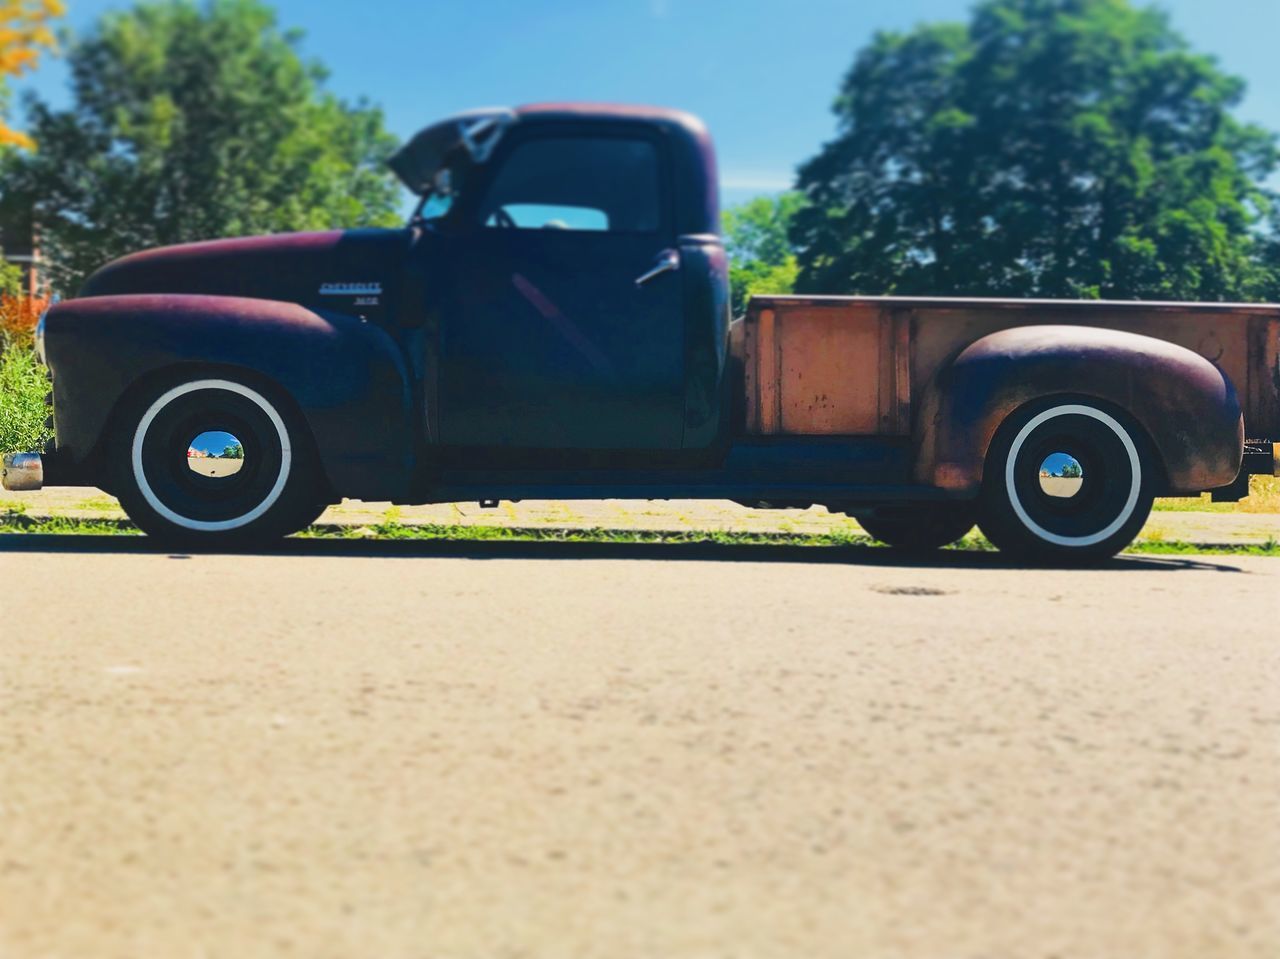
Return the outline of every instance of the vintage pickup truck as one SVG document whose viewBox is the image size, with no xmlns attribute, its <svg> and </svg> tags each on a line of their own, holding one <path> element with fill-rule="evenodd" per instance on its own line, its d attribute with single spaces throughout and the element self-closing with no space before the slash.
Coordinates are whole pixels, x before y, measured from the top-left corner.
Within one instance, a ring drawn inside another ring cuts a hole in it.
<svg viewBox="0 0 1280 959">
<path fill-rule="evenodd" d="M 821 505 L 856 516 L 874 536 L 892 545 L 925 550 L 956 540 L 977 523 L 998 546 L 1023 558 L 1071 563 L 1107 557 L 1131 542 L 1157 495 L 1201 493 L 1239 499 L 1252 472 L 1275 472 L 1280 431 L 1280 307 L 1256 305 L 789 297 L 753 298 L 745 318 L 731 320 L 712 145 L 702 124 L 687 114 L 659 109 L 562 104 L 471 112 L 431 126 L 402 148 L 390 165 L 421 201 L 406 227 L 212 241 L 142 252 L 106 265 L 42 320 L 37 345 L 51 373 L 55 447 L 6 459 L 4 485 L 13 490 L 49 483 L 96 485 L 116 494 L 143 531 L 189 547 L 238 548 L 297 530 L 341 497 L 413 503 L 543 498 L 713 498 L 774 507 Z"/>
</svg>

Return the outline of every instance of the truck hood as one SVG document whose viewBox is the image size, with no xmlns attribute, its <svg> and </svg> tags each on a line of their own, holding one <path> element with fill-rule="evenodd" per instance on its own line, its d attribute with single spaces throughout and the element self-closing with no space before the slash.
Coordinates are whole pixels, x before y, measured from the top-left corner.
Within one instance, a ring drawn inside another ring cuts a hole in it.
<svg viewBox="0 0 1280 959">
<path fill-rule="evenodd" d="M 217 295 L 294 302 L 318 309 L 329 309 L 365 315 L 383 311 L 394 292 L 412 236 L 408 230 L 363 229 L 359 230 L 291 234 L 210 241 L 158 248 L 130 255 L 107 264 L 88 279 L 80 291 L 80 297 L 168 293 Z"/>
</svg>

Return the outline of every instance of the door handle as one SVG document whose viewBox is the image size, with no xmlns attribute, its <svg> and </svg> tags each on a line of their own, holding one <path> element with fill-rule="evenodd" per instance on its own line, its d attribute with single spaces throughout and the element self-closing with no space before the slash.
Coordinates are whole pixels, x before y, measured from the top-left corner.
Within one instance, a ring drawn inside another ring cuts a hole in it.
<svg viewBox="0 0 1280 959">
<path fill-rule="evenodd" d="M 667 250 L 660 253 L 654 267 L 636 279 L 635 283 L 637 287 L 641 287 L 662 274 L 678 270 L 680 266 L 680 260 L 678 252 L 674 250 Z"/>
</svg>

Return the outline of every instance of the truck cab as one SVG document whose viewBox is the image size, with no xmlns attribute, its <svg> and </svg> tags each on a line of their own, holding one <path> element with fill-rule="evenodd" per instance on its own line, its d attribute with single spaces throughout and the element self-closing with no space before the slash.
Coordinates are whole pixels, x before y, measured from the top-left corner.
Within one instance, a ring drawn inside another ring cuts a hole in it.
<svg viewBox="0 0 1280 959">
<path fill-rule="evenodd" d="M 405 227 L 217 240 L 141 252 L 106 265 L 42 320 L 37 343 L 51 374 L 56 443 L 47 451 L 6 458 L 4 484 L 14 490 L 50 483 L 94 485 L 115 493 L 142 530 L 188 548 L 235 548 L 299 530 L 341 497 L 412 503 L 539 498 L 712 498 L 779 507 L 819 504 L 857 516 L 872 534 L 892 545 L 927 550 L 959 538 L 977 521 L 997 545 L 1021 556 L 1079 562 L 1109 556 L 1133 539 L 1157 495 L 1215 490 L 1224 498 L 1246 493 L 1249 472 L 1274 471 L 1280 421 L 1280 308 L 1265 305 L 1098 303 L 850 297 L 765 297 L 731 323 L 726 256 L 720 237 L 714 152 L 705 127 L 688 113 L 645 107 L 553 104 L 468 112 L 429 126 L 392 157 L 391 168 L 419 199 Z"/>
<path fill-rule="evenodd" d="M 391 161 L 405 183 L 423 198 L 413 222 L 419 232 L 401 322 L 421 325 L 434 367 L 425 397 L 429 435 L 441 447 L 506 452 L 508 462 L 540 463 L 539 451 L 555 450 L 560 460 L 607 462 L 608 455 L 704 448 L 718 437 L 722 370 L 729 329 L 727 266 L 719 236 L 714 159 L 709 137 L 697 119 L 671 111 L 550 105 L 484 113 L 428 128 Z"/>
</svg>

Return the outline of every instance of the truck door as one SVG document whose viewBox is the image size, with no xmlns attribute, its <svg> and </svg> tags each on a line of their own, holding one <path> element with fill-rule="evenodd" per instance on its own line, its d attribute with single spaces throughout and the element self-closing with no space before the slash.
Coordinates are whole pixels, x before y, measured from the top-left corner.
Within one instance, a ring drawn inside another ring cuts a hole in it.
<svg viewBox="0 0 1280 959">
<path fill-rule="evenodd" d="M 679 449 L 683 438 L 684 338 L 681 290 L 666 171 L 659 140 L 639 133 L 612 135 L 532 131 L 508 137 L 491 162 L 488 181 L 459 206 L 460 227 L 443 246 L 444 270 L 432 270 L 439 321 L 437 398 L 440 442 L 453 446 L 599 450 Z"/>
</svg>

